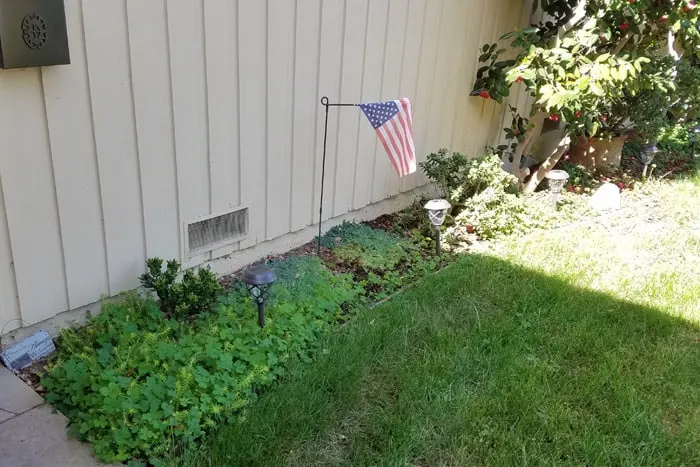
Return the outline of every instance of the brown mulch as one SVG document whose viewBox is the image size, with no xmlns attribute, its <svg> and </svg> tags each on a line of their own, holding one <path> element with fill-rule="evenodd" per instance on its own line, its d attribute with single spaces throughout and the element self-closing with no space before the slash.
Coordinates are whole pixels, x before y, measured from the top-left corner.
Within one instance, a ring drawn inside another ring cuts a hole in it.
<svg viewBox="0 0 700 467">
<path fill-rule="evenodd" d="M 40 383 L 41 376 L 46 373 L 46 368 L 48 364 L 48 359 L 34 362 L 28 367 L 18 372 L 16 375 L 36 392 L 43 397 L 46 391 Z"/>
<path fill-rule="evenodd" d="M 373 220 L 363 223 L 373 228 L 386 231 L 393 232 L 395 227 L 398 214 L 387 214 L 379 217 Z"/>
<path fill-rule="evenodd" d="M 352 274 L 356 281 L 361 281 L 367 278 L 367 272 L 358 264 L 349 264 L 337 258 L 332 249 L 324 246 L 320 249 L 320 258 L 326 267 L 337 273 Z M 278 261 L 293 257 L 308 256 L 316 256 L 318 252 L 318 245 L 315 239 L 301 246 L 281 254 L 266 256 L 264 261 Z M 395 213 L 393 214 L 386 214 L 372 220 L 363 223 L 372 228 L 394 233 L 397 219 L 399 215 Z M 240 276 L 246 267 L 220 278 L 219 283 L 226 289 L 230 288 L 238 281 Z"/>
</svg>

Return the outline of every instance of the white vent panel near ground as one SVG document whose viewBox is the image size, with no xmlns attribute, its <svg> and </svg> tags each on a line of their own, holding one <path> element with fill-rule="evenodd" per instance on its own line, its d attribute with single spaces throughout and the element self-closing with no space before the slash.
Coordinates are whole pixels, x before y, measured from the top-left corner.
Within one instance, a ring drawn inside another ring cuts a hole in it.
<svg viewBox="0 0 700 467">
<path fill-rule="evenodd" d="M 249 215 L 248 208 L 239 208 L 233 211 L 210 217 L 190 223 L 186 226 L 187 236 L 187 250 L 190 255 L 196 253 L 208 251 L 218 248 L 224 245 L 239 241 L 248 236 L 249 222 Z"/>
</svg>

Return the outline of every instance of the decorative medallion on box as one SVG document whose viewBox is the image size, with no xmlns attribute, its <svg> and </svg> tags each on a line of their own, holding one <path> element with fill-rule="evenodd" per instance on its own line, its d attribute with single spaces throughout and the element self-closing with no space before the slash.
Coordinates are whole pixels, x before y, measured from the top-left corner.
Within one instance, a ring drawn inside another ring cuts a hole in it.
<svg viewBox="0 0 700 467">
<path fill-rule="evenodd" d="M 63 0 L 0 0 L 0 68 L 15 68 L 34 67 L 65 64 L 70 64 L 65 12 Z"/>
<path fill-rule="evenodd" d="M 46 44 L 47 38 L 47 25 L 45 20 L 37 14 L 30 14 L 25 16 L 22 22 L 23 39 L 25 43 L 30 49 L 37 50 L 41 49 Z"/>
</svg>

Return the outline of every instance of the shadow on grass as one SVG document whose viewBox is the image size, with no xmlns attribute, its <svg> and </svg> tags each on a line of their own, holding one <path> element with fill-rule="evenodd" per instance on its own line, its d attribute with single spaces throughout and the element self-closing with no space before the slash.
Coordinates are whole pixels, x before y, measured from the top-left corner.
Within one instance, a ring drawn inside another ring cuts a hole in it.
<svg viewBox="0 0 700 467">
<path fill-rule="evenodd" d="M 697 324 L 595 292 L 573 288 L 562 281 L 489 257 L 469 256 L 375 310 L 362 312 L 347 328 L 328 337 L 324 352 L 310 365 L 298 365 L 246 412 L 238 424 L 222 427 L 210 444 L 187 454 L 185 464 L 208 465 L 511 465 L 515 464 L 658 465 L 700 465 L 700 329 Z"/>
</svg>

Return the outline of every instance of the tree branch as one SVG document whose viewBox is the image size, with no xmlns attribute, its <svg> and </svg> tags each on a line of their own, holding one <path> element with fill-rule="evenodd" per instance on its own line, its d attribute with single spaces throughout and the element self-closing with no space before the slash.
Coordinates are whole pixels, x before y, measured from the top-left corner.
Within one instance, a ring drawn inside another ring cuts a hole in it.
<svg viewBox="0 0 700 467">
<path fill-rule="evenodd" d="M 519 189 L 522 189 L 523 181 L 526 176 L 527 175 L 520 170 L 520 163 L 535 140 L 537 133 L 541 131 L 545 117 L 545 113 L 539 111 L 530 121 L 530 127 L 526 132 L 522 141 L 518 145 L 513 155 L 513 159 L 511 172 L 518 178 Z"/>
<path fill-rule="evenodd" d="M 564 25 L 560 27 L 557 33 L 556 44 L 558 48 L 565 34 L 575 26 L 582 20 L 586 17 L 587 0 L 580 0 L 572 16 Z"/>
<path fill-rule="evenodd" d="M 524 179 L 524 175 L 520 168 L 522 157 L 525 152 L 529 148 L 534 137 L 532 129 L 527 131 L 523 141 L 519 142 L 513 155 L 512 167 L 511 170 L 513 174 L 517 177 L 519 186 L 521 185 Z"/>
<path fill-rule="evenodd" d="M 569 147 L 571 142 L 570 136 L 566 135 L 560 142 L 559 144 L 552 154 L 542 163 L 538 169 L 530 178 L 523 189 L 523 193 L 528 194 L 532 193 L 539 185 L 550 171 L 557 163 Z"/>
<path fill-rule="evenodd" d="M 681 57 L 679 53 L 676 51 L 675 46 L 675 37 L 672 30 L 669 29 L 668 34 L 667 40 L 668 50 L 669 55 L 673 57 L 675 61 L 679 61 Z"/>
<path fill-rule="evenodd" d="M 611 55 L 616 55 L 620 53 L 620 52 L 625 46 L 628 42 L 631 36 L 627 33 L 622 39 L 615 47 L 611 53 L 613 54 Z"/>
</svg>

